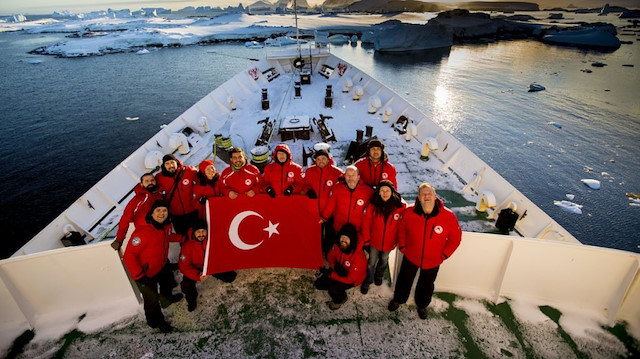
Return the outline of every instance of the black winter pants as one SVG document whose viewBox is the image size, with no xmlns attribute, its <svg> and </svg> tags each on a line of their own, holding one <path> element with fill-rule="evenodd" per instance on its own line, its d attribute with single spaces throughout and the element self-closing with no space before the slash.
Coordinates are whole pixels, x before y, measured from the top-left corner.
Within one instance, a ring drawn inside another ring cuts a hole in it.
<svg viewBox="0 0 640 359">
<path fill-rule="evenodd" d="M 416 304 L 419 309 L 425 308 L 430 304 L 432 296 L 434 292 L 434 283 L 440 266 L 428 269 L 421 269 L 404 257 L 401 265 L 400 272 L 397 279 L 394 294 L 394 300 L 403 305 L 408 299 L 416 274 L 419 270 L 419 276 L 414 295 Z"/>
<path fill-rule="evenodd" d="M 160 300 L 161 292 L 165 297 L 171 295 L 173 287 L 175 286 L 175 281 L 170 267 L 167 264 L 160 273 L 153 277 L 144 277 L 135 281 L 137 286 L 143 297 L 145 315 L 148 325 L 154 328 L 158 327 L 165 319 L 161 309 Z M 158 285 L 160 289 L 158 292 Z"/>
</svg>

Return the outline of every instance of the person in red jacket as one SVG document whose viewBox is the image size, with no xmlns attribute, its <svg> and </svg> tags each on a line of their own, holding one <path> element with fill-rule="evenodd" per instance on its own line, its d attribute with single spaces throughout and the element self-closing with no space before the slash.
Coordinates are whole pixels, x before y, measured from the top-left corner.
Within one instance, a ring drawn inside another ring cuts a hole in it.
<svg viewBox="0 0 640 359">
<path fill-rule="evenodd" d="M 120 219 L 116 236 L 111 245 L 116 251 L 120 250 L 129 228 L 129 224 L 133 223 L 135 227 L 141 226 L 146 224 L 145 218 L 154 202 L 158 200 L 162 200 L 163 195 L 158 189 L 154 175 L 151 173 L 146 173 L 141 176 L 139 185 L 134 188 L 135 195 L 127 204 Z"/>
<path fill-rule="evenodd" d="M 327 205 L 321 213 L 321 223 L 326 221 L 333 216 L 333 229 L 337 232 L 344 224 L 349 223 L 353 224 L 359 232 L 361 229 L 361 225 L 365 210 L 371 198 L 373 191 L 371 188 L 361 183 L 357 168 L 354 166 L 347 166 L 345 170 L 345 184 L 341 183 L 334 187 L 331 197 Z"/>
<path fill-rule="evenodd" d="M 384 144 L 379 139 L 375 138 L 369 141 L 367 148 L 368 148 L 367 157 L 364 157 L 356 161 L 354 165 L 358 168 L 362 182 L 371 187 L 375 190 L 381 180 L 390 180 L 397 189 L 396 171 L 395 167 L 388 161 L 388 157 L 384 150 Z"/>
<path fill-rule="evenodd" d="M 367 277 L 360 289 L 362 294 L 367 294 L 371 283 L 375 283 L 378 287 L 382 284 L 384 274 L 387 270 L 389 253 L 396 247 L 398 229 L 402 212 L 405 206 L 400 195 L 396 190 L 392 182 L 387 180 L 381 180 L 366 211 L 366 215 L 363 221 L 363 227 L 362 231 L 364 246 L 368 253 Z"/>
<path fill-rule="evenodd" d="M 259 192 L 262 177 L 257 167 L 247 162 L 244 152 L 241 148 L 235 147 L 230 151 L 230 166 L 223 171 L 221 175 L 222 186 L 221 186 L 223 195 L 233 199 L 242 194 L 252 197 Z"/>
<path fill-rule="evenodd" d="M 172 327 L 165 319 L 160 306 L 165 307 L 182 299 L 182 294 L 172 294 L 172 290 L 175 285 L 173 274 L 167 263 L 169 245 L 171 241 L 180 242 L 183 236 L 175 234 L 170 223 L 167 205 L 160 201 L 155 201 L 146 217 L 148 223 L 135 229 L 123 257 L 125 265 L 131 277 L 135 281 L 138 288 L 143 297 L 145 314 L 148 325 L 153 328 L 158 328 L 163 332 L 172 332 Z"/>
<path fill-rule="evenodd" d="M 435 189 L 431 184 L 424 183 L 419 186 L 417 199 L 414 205 L 408 207 L 403 213 L 398 234 L 398 248 L 404 255 L 399 274 L 397 278 L 393 299 L 388 304 L 389 311 L 396 311 L 400 305 L 407 302 L 416 273 L 420 271 L 418 282 L 415 291 L 415 299 L 420 319 L 427 319 L 427 307 L 430 303 L 434 290 L 434 283 L 441 263 L 452 255 L 461 243 L 461 229 L 454 213 L 449 209 L 445 207 L 441 200 L 437 197 Z"/>
<path fill-rule="evenodd" d="M 195 283 L 204 281 L 207 277 L 203 272 L 205 260 L 205 256 L 208 240 L 208 231 L 206 222 L 202 221 L 198 221 L 190 230 L 187 242 L 181 248 L 178 265 L 183 277 L 181 284 L 181 288 L 188 304 L 188 311 L 191 312 L 196 309 L 198 292 Z M 231 271 L 213 275 L 217 278 L 227 283 L 233 282 L 236 277 L 236 272 Z"/>
<path fill-rule="evenodd" d="M 156 174 L 156 181 L 159 187 L 164 193 L 164 199 L 168 203 L 173 225 L 176 232 L 185 236 L 188 230 L 198 217 L 197 209 L 194 199 L 194 194 L 193 190 L 197 180 L 197 170 L 190 166 L 185 166 L 172 154 L 168 154 L 163 157 L 163 162 L 160 173 Z"/>
<path fill-rule="evenodd" d="M 366 265 L 367 260 L 365 255 L 358 244 L 358 234 L 356 228 L 352 224 L 347 223 L 340 229 L 338 242 L 334 245 L 329 253 L 327 258 L 329 266 L 315 282 L 315 288 L 322 290 L 327 289 L 332 301 L 325 302 L 331 310 L 338 310 L 347 300 L 347 295 L 346 290 L 361 285 L 366 276 Z"/>
<path fill-rule="evenodd" d="M 211 160 L 203 160 L 198 166 L 197 181 L 193 190 L 198 210 L 198 216 L 200 220 L 204 220 L 206 215 L 205 203 L 206 203 L 207 198 L 222 196 L 222 192 L 220 176 Z"/>
<path fill-rule="evenodd" d="M 324 149 L 320 149 L 314 153 L 314 162 L 316 163 L 305 170 L 303 191 L 311 199 L 318 198 L 318 210 L 320 214 L 329 202 L 331 196 L 332 190 L 338 183 L 338 179 L 344 176 L 343 171 L 333 164 L 333 160 L 328 151 Z M 323 253 L 325 256 L 332 247 L 335 236 L 332 219 L 330 219 L 322 224 L 321 244 Z"/>
<path fill-rule="evenodd" d="M 344 176 L 343 171 L 334 165 L 334 162 L 328 151 L 324 149 L 320 149 L 314 153 L 314 164 L 306 169 L 304 176 L 304 182 L 303 191 L 308 197 L 313 199 L 317 198 L 320 213 L 328 202 L 333 188 L 338 183 L 338 179 Z"/>
<path fill-rule="evenodd" d="M 286 144 L 279 144 L 274 149 L 272 157 L 272 162 L 265 166 L 263 176 L 263 187 L 266 193 L 273 198 L 280 195 L 289 196 L 300 191 L 303 184 L 302 167 L 292 161 L 291 151 Z"/>
</svg>

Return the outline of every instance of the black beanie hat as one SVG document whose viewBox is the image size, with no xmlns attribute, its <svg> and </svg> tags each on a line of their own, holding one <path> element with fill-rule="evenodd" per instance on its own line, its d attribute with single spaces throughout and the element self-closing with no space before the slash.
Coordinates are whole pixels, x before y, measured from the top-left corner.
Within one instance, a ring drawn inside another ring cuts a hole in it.
<svg viewBox="0 0 640 359">
<path fill-rule="evenodd" d="M 163 156 L 162 161 L 163 164 L 167 162 L 167 161 L 174 160 L 177 162 L 179 162 L 173 154 L 167 154 Z"/>
<path fill-rule="evenodd" d="M 370 149 L 374 147 L 378 147 L 384 150 L 384 144 L 378 139 L 376 138 L 369 140 L 367 148 Z"/>
<path fill-rule="evenodd" d="M 208 230 L 208 226 L 206 222 L 202 220 L 197 220 L 193 225 L 192 227 L 194 232 L 197 230 L 202 229 Z"/>
<path fill-rule="evenodd" d="M 319 149 L 321 150 L 317 150 L 314 154 L 314 159 L 315 159 L 320 156 L 324 156 L 328 158 L 330 158 L 329 152 L 325 149 Z"/>
</svg>

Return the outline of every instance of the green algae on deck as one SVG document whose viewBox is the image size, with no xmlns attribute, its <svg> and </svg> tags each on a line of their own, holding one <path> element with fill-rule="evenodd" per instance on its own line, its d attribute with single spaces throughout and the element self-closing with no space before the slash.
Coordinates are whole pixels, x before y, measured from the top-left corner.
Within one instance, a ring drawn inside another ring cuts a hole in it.
<svg viewBox="0 0 640 359">
<path fill-rule="evenodd" d="M 465 357 L 474 358 L 486 358 L 486 356 L 475 343 L 474 339 L 466 325 L 469 315 L 463 310 L 454 307 L 453 302 L 457 299 L 457 295 L 450 293 L 439 292 L 434 294 L 435 296 L 449 304 L 447 310 L 443 312 L 443 317 L 453 323 L 456 327 L 458 329 L 460 342 L 462 343 L 466 351 L 464 355 Z"/>
</svg>

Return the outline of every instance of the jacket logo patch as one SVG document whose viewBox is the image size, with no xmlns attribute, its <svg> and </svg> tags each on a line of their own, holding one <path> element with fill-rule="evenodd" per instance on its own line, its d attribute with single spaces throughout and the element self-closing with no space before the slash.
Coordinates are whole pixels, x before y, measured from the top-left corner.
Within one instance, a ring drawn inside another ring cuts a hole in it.
<svg viewBox="0 0 640 359">
<path fill-rule="evenodd" d="M 293 178 L 294 177 L 294 173 L 292 172 L 288 172 L 287 175 L 289 178 Z"/>
<path fill-rule="evenodd" d="M 181 254 L 179 258 L 181 262 L 184 262 L 186 258 L 184 254 Z"/>
<path fill-rule="evenodd" d="M 139 237 L 135 237 L 131 240 L 131 244 L 134 246 L 138 246 L 141 242 L 141 239 Z"/>
<path fill-rule="evenodd" d="M 333 181 L 331 180 L 327 180 L 326 182 L 327 186 L 331 186 L 333 185 Z"/>
<path fill-rule="evenodd" d="M 364 200 L 360 199 L 358 199 L 356 203 L 357 203 L 358 206 L 363 206 L 364 204 Z"/>
<path fill-rule="evenodd" d="M 345 267 L 350 267 L 351 265 L 350 261 L 345 261 Z"/>
<path fill-rule="evenodd" d="M 442 226 L 439 226 L 439 225 L 435 227 L 434 230 L 435 233 L 440 234 L 444 231 L 443 230 Z"/>
<path fill-rule="evenodd" d="M 382 177 L 383 179 L 387 179 L 388 178 L 388 174 L 386 173 L 382 173 Z"/>
<path fill-rule="evenodd" d="M 395 215 L 394 213 L 393 219 L 397 221 L 398 219 L 399 221 L 400 216 L 399 212 L 398 214 L 397 212 Z"/>
<path fill-rule="evenodd" d="M 188 179 L 184 179 L 182 182 L 182 184 L 186 186 L 187 185 L 189 185 L 189 181 Z"/>
<path fill-rule="evenodd" d="M 245 181 L 245 185 L 249 186 L 249 185 L 253 184 L 252 183 L 251 179 L 246 179 Z"/>
</svg>

